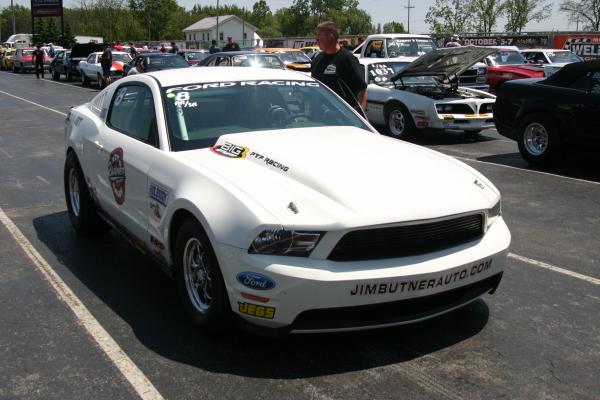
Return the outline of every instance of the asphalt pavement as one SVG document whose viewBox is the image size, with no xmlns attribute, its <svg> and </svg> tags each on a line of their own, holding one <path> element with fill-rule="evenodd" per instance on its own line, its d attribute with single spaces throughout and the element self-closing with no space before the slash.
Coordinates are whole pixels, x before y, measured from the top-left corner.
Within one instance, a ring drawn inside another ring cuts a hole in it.
<svg viewBox="0 0 600 400">
<path fill-rule="evenodd" d="M 354 333 L 294 336 L 278 340 L 235 331 L 217 337 L 201 333 L 187 320 L 178 303 L 173 283 L 151 262 L 114 233 L 94 240 L 76 237 L 67 216 L 63 190 L 64 116 L 70 106 L 89 101 L 99 91 L 73 83 L 36 80 L 34 75 L 0 72 L 0 211 L 25 236 L 20 239 L 2 223 L 0 229 L 0 399 L 125 399 L 145 397 L 95 339 L 74 312 L 69 298 L 78 300 L 110 337 L 121 352 L 164 399 L 182 399 L 600 399 L 600 162 L 573 154 L 559 168 L 533 169 L 521 159 L 515 143 L 488 129 L 475 139 L 457 132 L 424 132 L 410 141 L 453 156 L 485 174 L 503 193 L 503 214 L 514 238 L 502 283 L 496 293 L 440 318 L 402 327 Z M 39 264 L 47 265 L 72 292 L 72 297 L 61 298 Z M 392 176 L 403 171 L 382 171 Z"/>
</svg>

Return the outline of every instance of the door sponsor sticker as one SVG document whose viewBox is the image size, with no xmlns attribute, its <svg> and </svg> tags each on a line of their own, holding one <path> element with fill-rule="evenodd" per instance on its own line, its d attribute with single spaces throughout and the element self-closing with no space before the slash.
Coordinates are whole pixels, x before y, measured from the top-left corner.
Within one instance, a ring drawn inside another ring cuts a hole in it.
<svg viewBox="0 0 600 400">
<path fill-rule="evenodd" d="M 113 195 L 117 204 L 121 205 L 125 202 L 126 186 L 126 178 L 123 149 L 119 147 L 113 150 L 110 154 L 108 164 L 108 175 Z"/>
</svg>

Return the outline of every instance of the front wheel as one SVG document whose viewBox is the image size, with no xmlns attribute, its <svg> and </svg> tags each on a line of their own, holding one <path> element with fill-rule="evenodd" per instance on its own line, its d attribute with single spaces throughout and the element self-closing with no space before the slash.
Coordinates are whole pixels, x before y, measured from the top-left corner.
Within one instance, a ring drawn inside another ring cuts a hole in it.
<svg viewBox="0 0 600 400">
<path fill-rule="evenodd" d="M 550 165 L 560 160 L 564 155 L 563 143 L 558 128 L 558 124 L 552 117 L 539 113 L 527 116 L 521 123 L 519 127 L 518 142 L 519 151 L 524 159 L 532 164 L 545 165 Z"/>
<path fill-rule="evenodd" d="M 109 228 L 104 221 L 97 214 L 95 205 L 91 197 L 88 189 L 78 160 L 74 153 L 70 152 L 67 156 L 64 168 L 64 188 L 69 218 L 73 227 L 78 234 L 86 236 L 104 232 Z"/>
<path fill-rule="evenodd" d="M 175 277 L 180 299 L 188 315 L 197 325 L 203 329 L 214 331 L 222 330 L 226 325 L 230 316 L 230 309 L 229 302 L 219 265 L 209 240 L 203 229 L 195 219 L 190 218 L 183 223 L 177 233 L 175 248 Z"/>
<path fill-rule="evenodd" d="M 386 115 L 386 124 L 387 132 L 392 136 L 401 139 L 407 138 L 416 130 L 411 116 L 406 107 L 400 104 L 392 104 L 387 108 Z"/>
</svg>

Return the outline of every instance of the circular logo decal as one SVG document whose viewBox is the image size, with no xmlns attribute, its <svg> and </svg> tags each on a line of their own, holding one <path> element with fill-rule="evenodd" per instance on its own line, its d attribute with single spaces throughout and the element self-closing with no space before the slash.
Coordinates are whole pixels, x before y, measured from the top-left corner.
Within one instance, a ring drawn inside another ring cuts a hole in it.
<svg viewBox="0 0 600 400">
<path fill-rule="evenodd" d="M 108 164 L 108 174 L 111 187 L 115 200 L 119 205 L 123 204 L 125 200 L 126 179 L 124 159 L 122 148 L 116 148 L 110 153 Z"/>
</svg>

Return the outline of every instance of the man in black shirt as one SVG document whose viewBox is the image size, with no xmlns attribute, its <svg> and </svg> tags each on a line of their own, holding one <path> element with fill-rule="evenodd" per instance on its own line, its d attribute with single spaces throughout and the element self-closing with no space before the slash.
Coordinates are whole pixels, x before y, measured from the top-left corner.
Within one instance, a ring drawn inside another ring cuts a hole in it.
<svg viewBox="0 0 600 400">
<path fill-rule="evenodd" d="M 221 51 L 221 50 L 217 45 L 217 41 L 213 39 L 211 43 L 212 43 L 211 47 L 209 49 L 209 53 L 212 54 L 216 53 Z"/>
<path fill-rule="evenodd" d="M 35 65 L 35 69 L 36 77 L 38 80 L 41 72 L 42 78 L 43 80 L 44 78 L 44 62 L 45 54 L 43 50 L 41 49 L 41 45 L 37 44 L 36 49 L 33 53 L 32 61 Z"/>
<path fill-rule="evenodd" d="M 367 104 L 367 85 L 364 80 L 363 72 L 356 57 L 350 52 L 338 44 L 338 32 L 337 27 L 334 22 L 327 21 L 319 24 L 316 31 L 317 35 L 317 41 L 322 51 L 313 59 L 311 66 L 311 75 L 330 88 L 363 115 Z"/>
<path fill-rule="evenodd" d="M 240 46 L 235 42 L 234 41 L 232 37 L 228 37 L 228 42 L 224 48 L 222 50 L 223 52 L 234 51 L 240 51 Z"/>
</svg>

